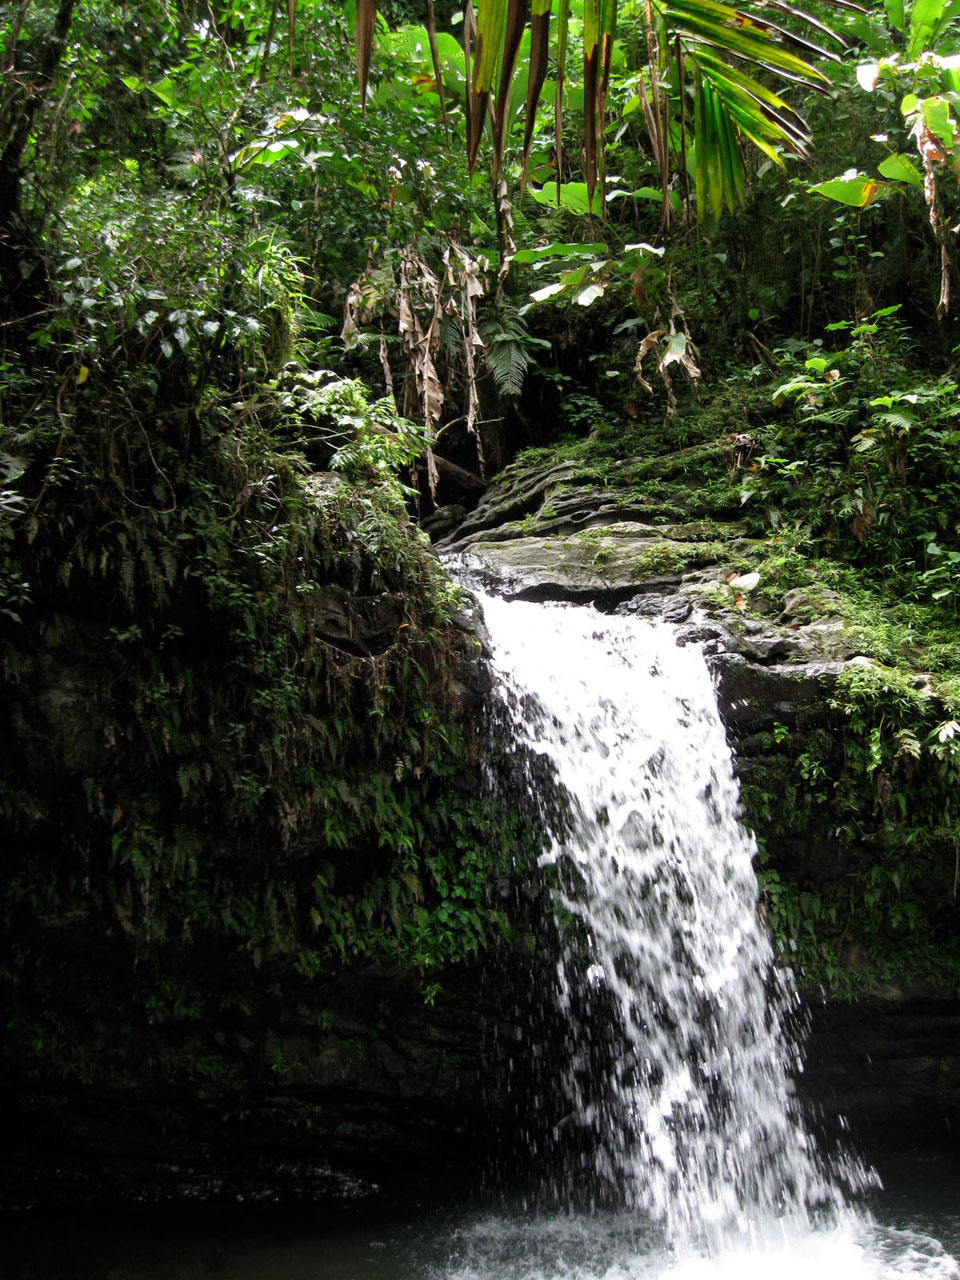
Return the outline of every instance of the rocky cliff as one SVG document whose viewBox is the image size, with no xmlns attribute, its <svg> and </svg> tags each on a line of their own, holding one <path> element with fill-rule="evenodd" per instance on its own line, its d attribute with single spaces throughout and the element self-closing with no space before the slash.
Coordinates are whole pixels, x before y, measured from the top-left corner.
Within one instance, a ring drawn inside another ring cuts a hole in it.
<svg viewBox="0 0 960 1280">
<path fill-rule="evenodd" d="M 745 819 L 758 833 L 762 909 L 805 990 L 811 1037 L 803 1086 L 823 1115 L 845 1114 L 867 1144 L 893 1133 L 888 1121 L 899 1116 L 914 1138 L 950 1142 L 960 1129 L 960 1003 L 955 999 L 956 947 L 954 860 L 941 832 L 938 858 L 923 845 L 932 810 L 952 800 L 948 779 L 926 768 L 919 752 L 900 760 L 864 759 L 860 741 L 885 715 L 909 744 L 909 713 L 928 726 L 943 714 L 931 676 L 915 669 L 916 653 L 899 667 L 832 578 L 810 563 L 797 580 L 784 574 L 767 538 L 754 537 L 728 510 L 678 522 L 676 502 L 706 475 L 733 465 L 725 450 L 708 445 L 653 459 L 628 459 L 606 469 L 603 481 L 577 461 L 515 464 L 498 477 L 475 510 L 450 527 L 442 512 L 436 523 L 438 548 L 460 567 L 510 597 L 590 602 L 602 610 L 630 613 L 673 625 L 678 644 L 700 644 L 715 675 L 721 712 L 735 751 Z"/>
</svg>

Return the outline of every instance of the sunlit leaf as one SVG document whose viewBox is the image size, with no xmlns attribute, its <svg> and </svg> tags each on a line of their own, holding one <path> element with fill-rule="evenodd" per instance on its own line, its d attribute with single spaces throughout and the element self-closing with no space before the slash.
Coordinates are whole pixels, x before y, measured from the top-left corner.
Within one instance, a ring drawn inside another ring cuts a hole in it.
<svg viewBox="0 0 960 1280">
<path fill-rule="evenodd" d="M 538 203 L 555 208 L 561 208 L 580 215 L 588 214 L 590 207 L 590 201 L 586 183 L 574 182 L 536 189 L 531 189 L 530 193 Z"/>
<path fill-rule="evenodd" d="M 813 192 L 850 206 L 864 208 L 874 201 L 884 188 L 885 184 L 863 175 L 852 177 L 838 178 L 813 185 L 807 189 Z"/>
<path fill-rule="evenodd" d="M 555 282 L 530 293 L 531 299 L 535 302 L 542 302 L 564 291 L 566 286 L 561 282 Z"/>
<path fill-rule="evenodd" d="M 896 31 L 902 31 L 905 23 L 905 4 L 904 0 L 884 0 L 884 8 L 891 25 Z"/>
<path fill-rule="evenodd" d="M 648 200 L 661 204 L 663 197 L 663 193 L 661 189 L 646 186 L 631 190 L 617 188 L 608 192 L 605 198 L 608 203 L 621 198 L 632 198 Z M 672 191 L 671 196 L 675 196 L 678 194 Z"/>
<path fill-rule="evenodd" d="M 908 157 L 901 154 L 896 154 L 885 157 L 878 167 L 880 173 L 885 177 L 892 180 L 904 182 L 923 188 L 923 177 L 917 165 Z"/>
<path fill-rule="evenodd" d="M 932 134 L 942 142 L 948 148 L 952 146 L 954 130 L 950 112 L 950 105 L 945 99 L 938 97 L 924 99 L 922 110 L 925 124 Z"/>
<path fill-rule="evenodd" d="M 532 263 L 554 258 L 577 257 L 591 257 L 597 252 L 597 246 L 593 244 L 556 242 L 544 246 L 521 250 L 514 255 L 514 261 L 520 263 Z"/>
<path fill-rule="evenodd" d="M 856 68 L 856 78 L 861 88 L 868 92 L 872 92 L 876 85 L 880 71 L 879 65 L 876 61 L 871 63 L 861 64 Z"/>
<path fill-rule="evenodd" d="M 910 18 L 909 38 L 906 57 L 911 61 L 915 60 L 920 53 L 932 47 L 935 33 L 940 25 L 945 10 L 945 0 L 915 0 L 911 7 Z"/>
</svg>

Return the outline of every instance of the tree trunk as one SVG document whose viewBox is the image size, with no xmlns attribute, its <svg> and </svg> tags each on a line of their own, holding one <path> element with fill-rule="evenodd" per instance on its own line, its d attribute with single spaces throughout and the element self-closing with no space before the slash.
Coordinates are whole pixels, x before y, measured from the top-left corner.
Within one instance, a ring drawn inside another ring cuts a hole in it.
<svg viewBox="0 0 960 1280">
<path fill-rule="evenodd" d="M 34 121 L 49 93 L 64 53 L 71 26 L 75 0 L 60 0 L 53 29 L 46 39 L 35 41 L 14 40 L 10 48 L 8 64 L 0 70 L 3 82 L 0 88 L 0 319 L 8 324 L 24 321 L 44 305 L 48 285 L 46 265 L 40 245 L 40 228 L 30 226 L 23 215 L 21 198 L 24 158 Z M 12 22 L 11 34 L 17 35 L 22 27 L 31 0 L 23 0 Z"/>
</svg>

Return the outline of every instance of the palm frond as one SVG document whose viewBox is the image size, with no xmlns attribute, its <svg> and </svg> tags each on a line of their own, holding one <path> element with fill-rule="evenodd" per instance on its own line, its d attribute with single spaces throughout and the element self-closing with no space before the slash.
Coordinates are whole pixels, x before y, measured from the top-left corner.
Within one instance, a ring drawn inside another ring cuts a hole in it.
<svg viewBox="0 0 960 1280">
<path fill-rule="evenodd" d="M 768 82 L 771 76 L 810 89 L 823 89 L 829 81 L 810 59 L 839 58 L 816 40 L 824 39 L 845 47 L 844 41 L 826 23 L 785 0 L 756 0 L 749 8 L 714 0 L 644 0 L 641 9 L 647 48 L 646 80 L 638 85 L 645 127 L 649 133 L 664 195 L 664 223 L 672 212 L 668 191 L 671 168 L 667 63 L 674 57 L 681 96 L 684 76 L 692 73 L 695 116 L 696 189 L 698 217 L 742 204 L 746 191 L 746 168 L 742 151 L 744 139 L 781 166 L 784 154 L 805 155 L 812 139 L 803 119 Z M 553 0 L 477 0 L 475 19 L 472 0 L 465 0 L 463 25 L 468 87 L 466 104 L 468 166 L 473 173 L 488 116 L 492 119 L 494 172 L 499 170 L 505 140 L 508 106 L 524 32 L 530 26 L 524 139 L 522 153 L 524 179 L 534 128 L 534 115 L 547 75 Z M 582 0 L 585 178 L 590 208 L 603 168 L 603 116 L 618 16 L 618 0 Z M 562 102 L 571 13 L 570 0 L 557 0 L 556 155 L 558 198 L 563 165 Z M 357 0 L 357 64 L 361 90 L 365 93 L 376 12 L 376 0 Z M 853 0 L 826 0 L 836 7 L 863 11 Z M 786 17 L 799 29 L 789 29 L 780 19 Z"/>
</svg>

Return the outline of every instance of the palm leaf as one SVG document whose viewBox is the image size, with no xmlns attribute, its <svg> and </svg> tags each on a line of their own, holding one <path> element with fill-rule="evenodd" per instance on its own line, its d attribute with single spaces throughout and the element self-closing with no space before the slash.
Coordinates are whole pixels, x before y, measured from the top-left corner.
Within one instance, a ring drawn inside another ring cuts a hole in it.
<svg viewBox="0 0 960 1280">
<path fill-rule="evenodd" d="M 708 207 L 716 220 L 721 216 L 723 204 L 723 186 L 719 166 L 719 140 L 716 135 L 712 93 L 703 76 L 697 72 L 695 78 L 696 189 L 698 213 Z"/>
<path fill-rule="evenodd" d="M 569 0 L 559 0 L 558 22 L 557 71 L 555 109 L 555 138 L 557 202 L 559 206 L 562 177 L 562 104 L 569 22 Z"/>
<path fill-rule="evenodd" d="M 669 27 L 683 38 L 690 38 L 725 56 L 730 56 L 772 72 L 778 72 L 811 88 L 827 83 L 827 77 L 796 54 L 781 46 L 778 40 L 779 34 L 768 24 L 762 24 L 742 11 L 710 0 L 669 0 L 663 10 L 663 16 Z"/>
<path fill-rule="evenodd" d="M 508 0 L 503 47 L 500 64 L 494 123 L 494 151 L 493 158 L 494 174 L 498 172 L 505 139 L 507 108 L 512 80 L 515 73 L 520 44 L 526 25 L 530 0 Z"/>
<path fill-rule="evenodd" d="M 479 0 L 476 17 L 475 44 L 475 55 L 473 61 L 472 77 L 469 88 L 470 104 L 470 124 L 468 138 L 468 164 L 471 176 L 474 170 L 491 93 L 495 78 L 506 21 L 508 0 Z"/>
<path fill-rule="evenodd" d="M 475 17 L 471 0 L 464 0 L 463 11 L 463 31 L 465 78 L 465 99 L 464 103 L 466 134 L 469 143 L 473 135 L 471 89 L 471 69 L 475 36 Z"/>
<path fill-rule="evenodd" d="M 588 195 L 588 202 L 591 212 L 597 177 L 597 146 L 598 128 L 596 104 L 599 80 L 600 40 L 600 0 L 583 0 L 584 94 L 584 149 L 585 173 Z"/>
<path fill-rule="evenodd" d="M 523 169 L 525 182 L 527 163 L 535 125 L 536 109 L 546 77 L 549 61 L 549 37 L 552 0 L 533 0 L 531 14 L 531 37 L 523 151 Z"/>
<path fill-rule="evenodd" d="M 641 81 L 637 89 L 664 192 L 664 223 L 670 216 L 669 96 L 662 84 L 669 59 L 675 55 L 679 93 L 683 94 L 685 69 L 694 71 L 696 182 L 698 217 L 742 203 L 746 190 L 746 170 L 740 144 L 744 138 L 779 165 L 784 151 L 804 155 L 812 142 L 805 122 L 765 80 L 773 75 L 818 90 L 829 81 L 808 59 L 838 56 L 766 15 L 770 12 L 788 17 L 812 32 L 845 45 L 827 25 L 784 0 L 758 0 L 751 12 L 720 0 L 643 0 L 649 85 Z M 530 25 L 523 158 L 524 177 L 535 125 L 535 112 L 547 74 L 553 0 L 477 0 L 476 20 L 471 0 L 464 0 L 464 43 L 467 81 L 466 112 L 468 165 L 473 174 L 487 114 L 493 117 L 495 173 L 499 168 L 505 143 L 508 108 L 524 31 Z M 590 209 L 598 179 L 603 180 L 603 120 L 617 18 L 617 0 L 581 0 L 584 54 L 585 178 Z M 556 144 L 558 203 L 563 169 L 562 116 L 565 69 L 571 14 L 570 0 L 559 0 L 557 9 Z M 365 97 L 376 16 L 376 0 L 357 0 L 356 40 L 358 77 Z M 915 0 L 914 41 L 940 22 L 945 0 Z M 437 80 L 442 93 L 432 0 L 428 0 L 428 29 Z M 863 12 L 856 0 L 825 0 L 836 8 Z M 680 114 L 685 164 L 686 130 Z"/>
<path fill-rule="evenodd" d="M 778 95 L 754 78 L 717 58 L 706 49 L 698 49 L 691 57 L 718 96 L 727 104 L 728 111 L 739 110 L 741 120 L 751 121 L 750 131 L 774 140 L 780 140 L 796 154 L 805 154 L 812 139 L 801 117 Z"/>
<path fill-rule="evenodd" d="M 714 109 L 717 122 L 717 130 L 721 143 L 721 159 L 724 197 L 728 206 L 731 210 L 744 202 L 746 186 L 746 175 L 735 123 L 722 100 L 714 91 Z"/>
<path fill-rule="evenodd" d="M 836 42 L 844 49 L 848 47 L 847 41 L 830 27 L 811 14 L 800 10 L 783 0 L 764 0 L 764 7 L 782 13 L 795 19 L 813 30 L 820 32 L 823 36 Z"/>
</svg>

